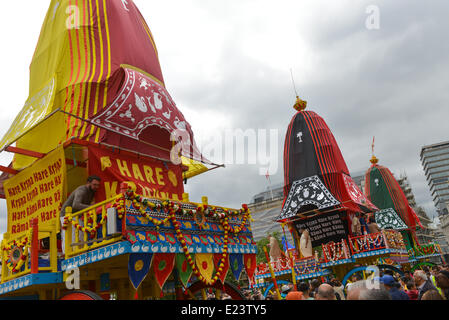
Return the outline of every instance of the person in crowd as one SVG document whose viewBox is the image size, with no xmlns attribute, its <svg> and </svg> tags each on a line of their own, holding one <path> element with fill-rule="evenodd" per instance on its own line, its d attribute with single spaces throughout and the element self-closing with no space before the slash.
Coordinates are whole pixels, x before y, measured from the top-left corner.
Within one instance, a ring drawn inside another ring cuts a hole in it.
<svg viewBox="0 0 449 320">
<path fill-rule="evenodd" d="M 287 295 L 291 290 L 292 292 L 292 286 L 285 284 L 283 286 L 282 284 L 280 291 L 282 295 Z"/>
<path fill-rule="evenodd" d="M 344 300 L 346 299 L 344 293 L 344 287 L 340 281 L 338 279 L 334 278 L 330 281 L 330 283 L 334 290 L 336 297 L 337 300 Z"/>
<path fill-rule="evenodd" d="M 399 283 L 401 287 L 401 291 L 402 289 L 405 293 L 408 289 L 407 284 L 408 280 L 407 277 L 403 276 L 403 277 L 398 276 L 400 277 L 397 277 Z"/>
<path fill-rule="evenodd" d="M 436 289 L 430 289 L 425 292 L 422 297 L 421 300 L 444 300 L 442 296 L 440 294 Z"/>
<path fill-rule="evenodd" d="M 310 296 L 315 299 L 315 296 L 318 290 L 318 288 L 321 284 L 321 281 L 317 279 L 313 279 L 310 284 Z"/>
<path fill-rule="evenodd" d="M 93 204 L 94 200 L 95 194 L 100 188 L 100 182 L 101 180 L 98 176 L 92 175 L 88 177 L 86 184 L 78 187 L 72 192 L 64 203 L 61 208 L 60 215 L 61 226 L 64 224 L 64 218 L 66 211 L 66 207 L 71 207 L 73 212 L 77 212 L 85 209 L 89 207 Z M 65 252 L 65 229 L 61 228 L 61 239 L 62 251 Z M 72 228 L 72 240 L 74 240 L 74 236 L 75 232 L 74 228 Z"/>
<path fill-rule="evenodd" d="M 374 216 L 372 216 L 369 218 L 368 229 L 369 233 L 377 233 L 382 231 L 376 222 L 376 221 Z"/>
<path fill-rule="evenodd" d="M 440 269 L 439 273 L 435 276 L 436 281 L 436 285 L 441 289 L 441 293 L 445 300 L 449 300 L 449 271 L 443 270 L 445 269 Z"/>
<path fill-rule="evenodd" d="M 426 266 L 425 266 L 421 269 L 426 273 L 427 277 L 430 277 L 431 276 L 430 269 Z"/>
<path fill-rule="evenodd" d="M 304 300 L 314 300 L 314 298 L 310 296 L 309 291 L 310 293 L 310 288 L 308 284 L 304 282 L 300 282 L 298 286 L 298 291 L 302 292 Z"/>
<path fill-rule="evenodd" d="M 432 289 L 436 290 L 435 286 L 432 283 L 428 277 L 425 271 L 421 270 L 416 270 L 413 275 L 416 286 L 419 292 L 418 295 L 418 300 L 421 300 L 422 297 L 425 292 Z"/>
<path fill-rule="evenodd" d="M 418 291 L 416 288 L 415 282 L 413 280 L 409 280 L 408 282 L 407 280 L 406 287 L 407 288 L 406 292 L 410 299 L 411 300 L 417 300 L 418 298 Z"/>
<path fill-rule="evenodd" d="M 363 279 L 361 275 L 358 273 L 354 273 L 351 277 L 351 282 L 346 285 L 346 290 L 348 291 L 349 289 L 353 284 L 354 283 L 359 281 Z"/>
<path fill-rule="evenodd" d="M 441 267 L 437 265 L 433 266 L 432 265 L 430 272 L 432 275 L 436 276 L 439 272 L 441 269 Z"/>
<path fill-rule="evenodd" d="M 361 227 L 361 234 L 364 235 L 368 234 L 369 233 L 368 226 L 366 219 L 366 214 L 362 212 L 359 218 Z"/>
<path fill-rule="evenodd" d="M 303 293 L 300 291 L 291 290 L 287 295 L 285 298 L 285 300 L 305 300 L 303 296 Z"/>
<path fill-rule="evenodd" d="M 360 218 L 360 214 L 357 212 L 356 212 L 353 217 L 351 221 L 351 231 L 353 236 L 357 236 L 361 235 L 361 229 Z"/>
<path fill-rule="evenodd" d="M 390 293 L 383 287 L 382 287 L 378 289 L 367 289 L 362 291 L 359 296 L 359 300 L 392 300 Z"/>
<path fill-rule="evenodd" d="M 266 300 L 274 300 L 274 298 L 273 294 L 268 294 L 265 299 Z"/>
<path fill-rule="evenodd" d="M 386 289 L 382 283 L 378 282 L 378 286 L 369 287 L 366 280 L 360 280 L 356 282 L 349 288 L 347 296 L 347 300 L 392 300 L 390 293 Z"/>
<path fill-rule="evenodd" d="M 409 296 L 403 291 L 398 289 L 398 286 L 400 286 L 396 281 L 393 276 L 389 275 L 384 275 L 380 280 L 381 282 L 384 286 L 386 290 L 388 290 L 392 298 L 392 300 L 410 300 Z"/>
<path fill-rule="evenodd" d="M 336 300 L 336 298 L 334 290 L 332 286 L 326 283 L 319 285 L 315 298 L 315 300 Z"/>
</svg>

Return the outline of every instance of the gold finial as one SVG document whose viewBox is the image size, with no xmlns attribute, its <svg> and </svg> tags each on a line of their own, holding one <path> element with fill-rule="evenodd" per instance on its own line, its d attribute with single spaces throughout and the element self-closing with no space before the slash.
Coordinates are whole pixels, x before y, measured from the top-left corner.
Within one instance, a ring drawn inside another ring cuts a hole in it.
<svg viewBox="0 0 449 320">
<path fill-rule="evenodd" d="M 293 107 L 298 111 L 302 111 L 306 109 L 307 105 L 307 101 L 301 100 L 297 95 L 296 97 L 296 101 Z"/>
<path fill-rule="evenodd" d="M 373 136 L 373 139 L 371 147 L 372 151 L 372 159 L 371 157 L 370 161 L 373 165 L 378 163 L 379 160 L 374 156 L 375 139 L 375 136 Z"/>
<path fill-rule="evenodd" d="M 297 92 L 296 87 L 293 76 L 292 69 L 290 69 L 291 77 L 293 86 L 296 96 L 296 101 L 293 107 L 298 111 L 303 111 L 305 108 L 306 110 L 307 102 L 308 101 L 304 101 L 300 99 Z"/>
</svg>

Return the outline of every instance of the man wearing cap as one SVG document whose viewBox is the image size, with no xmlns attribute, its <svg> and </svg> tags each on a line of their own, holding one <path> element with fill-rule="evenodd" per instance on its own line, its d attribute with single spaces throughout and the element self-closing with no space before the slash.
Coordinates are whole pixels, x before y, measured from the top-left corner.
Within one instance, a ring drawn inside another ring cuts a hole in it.
<svg viewBox="0 0 449 320">
<path fill-rule="evenodd" d="M 385 275 L 381 277 L 380 282 L 384 284 L 385 287 L 389 292 L 392 298 L 392 300 L 410 300 L 409 296 L 405 292 L 398 289 L 398 284 L 392 275 Z"/>
</svg>

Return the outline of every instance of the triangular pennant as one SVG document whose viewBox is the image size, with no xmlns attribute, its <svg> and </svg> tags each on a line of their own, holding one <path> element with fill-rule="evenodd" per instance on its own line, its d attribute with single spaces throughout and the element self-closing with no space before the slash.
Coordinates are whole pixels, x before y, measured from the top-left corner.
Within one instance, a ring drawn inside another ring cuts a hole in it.
<svg viewBox="0 0 449 320">
<path fill-rule="evenodd" d="M 243 256 L 245 269 L 250 283 L 253 283 L 253 278 L 256 267 L 257 266 L 256 261 L 256 254 L 244 254 Z"/>
<path fill-rule="evenodd" d="M 156 281 L 161 289 L 173 270 L 175 263 L 175 254 L 169 253 L 155 253 L 153 259 L 153 268 L 156 280 Z"/>
<path fill-rule="evenodd" d="M 223 267 L 222 268 L 220 272 L 220 263 L 222 260 L 222 254 L 214 254 L 214 262 L 215 268 L 217 273 L 220 273 L 219 277 L 220 281 L 224 284 L 226 276 L 228 272 L 229 268 L 229 255 L 225 258 Z"/>
<path fill-rule="evenodd" d="M 176 265 L 178 272 L 179 279 L 180 279 L 184 287 L 186 287 L 188 283 L 193 272 L 193 271 L 185 255 L 186 254 L 180 253 L 182 254 L 176 254 Z"/>
<path fill-rule="evenodd" d="M 196 265 L 197 267 L 202 276 L 204 277 L 206 281 L 211 282 L 214 269 L 213 253 L 198 253 L 195 255 Z"/>
<path fill-rule="evenodd" d="M 152 259 L 153 253 L 131 253 L 129 257 L 128 264 L 128 272 L 129 278 L 134 288 L 137 290 L 141 283 L 145 278 L 149 271 Z"/>
<path fill-rule="evenodd" d="M 238 281 L 240 277 L 242 271 L 244 267 L 243 259 L 243 255 L 241 254 L 230 254 L 229 257 L 229 263 L 233 274 L 236 280 Z"/>
</svg>

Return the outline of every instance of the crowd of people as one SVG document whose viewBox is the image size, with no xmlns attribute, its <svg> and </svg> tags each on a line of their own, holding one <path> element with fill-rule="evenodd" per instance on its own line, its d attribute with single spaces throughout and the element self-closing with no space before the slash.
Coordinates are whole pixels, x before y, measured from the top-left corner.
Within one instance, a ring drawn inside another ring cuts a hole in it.
<svg viewBox="0 0 449 320">
<path fill-rule="evenodd" d="M 366 280 L 362 279 L 360 274 L 355 273 L 344 287 L 340 280 L 334 278 L 328 281 L 323 282 L 318 279 L 314 279 L 308 283 L 304 282 L 297 283 L 296 288 L 291 285 L 284 285 L 279 288 L 282 295 L 284 295 L 286 300 L 449 300 L 449 267 L 446 265 L 416 270 L 413 274 L 407 273 L 403 276 L 388 269 L 384 271 L 377 277 L 372 277 Z M 246 300 L 273 300 L 277 299 L 277 293 L 273 292 L 264 297 L 260 289 L 248 290 L 244 292 Z"/>
</svg>

